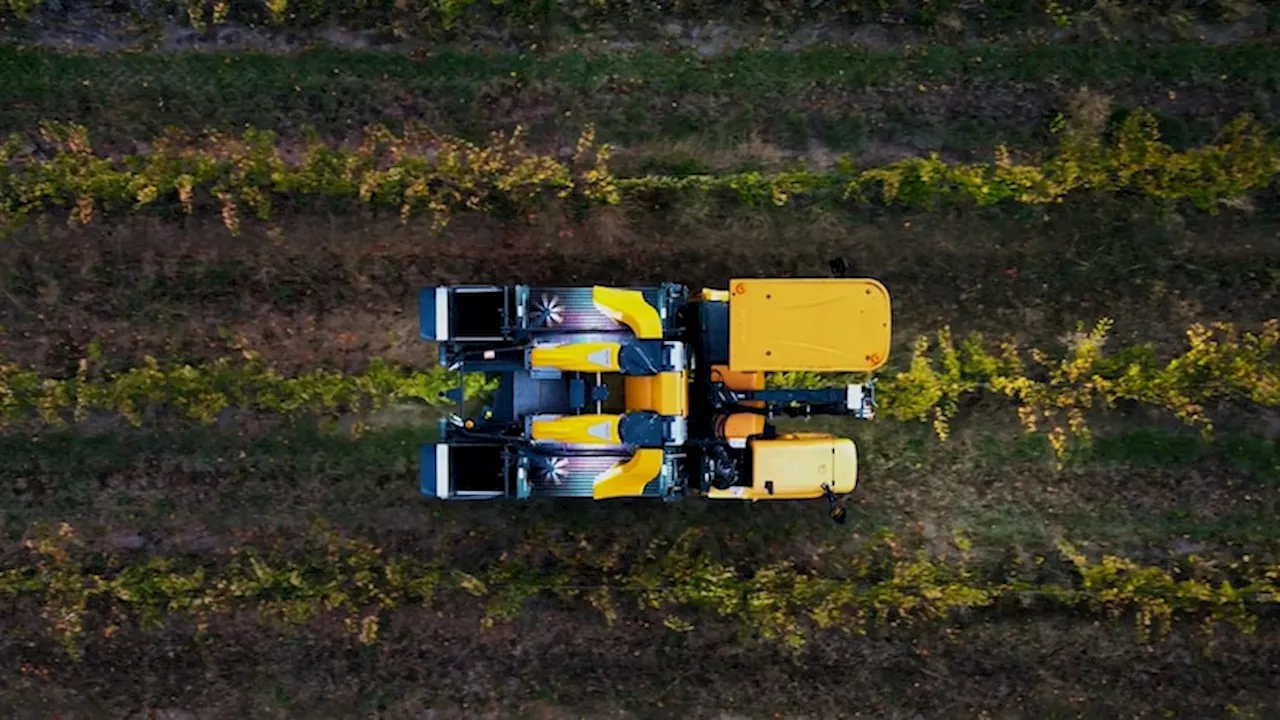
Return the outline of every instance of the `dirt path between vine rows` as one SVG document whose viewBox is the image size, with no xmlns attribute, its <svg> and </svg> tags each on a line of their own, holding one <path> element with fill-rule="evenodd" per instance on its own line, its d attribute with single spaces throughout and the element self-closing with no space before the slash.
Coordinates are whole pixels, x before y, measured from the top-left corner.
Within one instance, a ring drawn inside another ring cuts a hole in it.
<svg viewBox="0 0 1280 720">
<path fill-rule="evenodd" d="M 959 336 L 973 329 L 1051 349 L 1080 322 L 1089 327 L 1104 316 L 1116 320 L 1112 343 L 1153 342 L 1172 353 L 1184 346 L 1183 330 L 1193 322 L 1232 321 L 1252 326 L 1273 316 L 1280 286 L 1280 221 L 1268 211 L 1226 211 L 1216 216 L 1165 214 L 1132 203 L 1083 201 L 1060 207 L 1002 211 L 962 209 L 937 213 L 844 212 L 796 208 L 764 212 L 696 203 L 662 212 L 640 207 L 605 208 L 576 223 L 551 211 L 511 225 L 473 216 L 459 218 L 439 237 L 417 221 L 404 225 L 389 219 L 289 217 L 271 225 L 247 223 L 242 237 L 231 237 L 215 219 L 198 218 L 179 225 L 142 218 L 69 230 L 58 218 L 28 224 L 0 248 L 0 356 L 53 375 L 72 374 L 93 340 L 102 344 L 107 369 L 134 366 L 147 354 L 172 362 L 196 362 L 252 349 L 287 372 L 324 366 L 356 371 L 376 356 L 416 366 L 432 362 L 432 348 L 417 337 L 416 296 L 423 287 L 460 282 L 633 285 L 671 281 L 721 288 L 734 276 L 826 274 L 830 257 L 845 256 L 856 273 L 882 279 L 894 297 L 895 353 L 905 354 L 915 337 L 949 325 Z"/>
<path fill-rule="evenodd" d="M 83 660 L 73 661 L 44 632 L 44 620 L 26 606 L 17 608 L 0 650 L 22 664 L 0 678 L 0 713 L 23 720 L 63 713 L 130 718 L 352 717 L 419 718 L 689 718 L 724 720 L 744 718 L 1095 717 L 1273 717 L 1280 709 L 1273 668 L 1280 662 L 1276 632 L 1265 625 L 1252 638 L 1224 629 L 1210 647 L 1189 628 L 1179 628 L 1169 639 L 1148 644 L 1135 642 L 1133 629 L 1124 625 L 1022 613 L 935 630 L 874 632 L 865 638 L 821 633 L 799 657 L 738 637 L 735 628 L 706 618 L 692 633 L 675 633 L 661 626 L 658 616 L 624 608 L 612 628 L 597 617 L 542 606 L 511 624 L 476 633 L 477 611 L 460 605 L 440 613 L 408 608 L 391 612 L 375 646 L 361 648 L 343 634 L 341 620 L 317 621 L 297 630 L 263 631 L 251 616 L 215 620 L 207 643 L 191 642 L 191 624 L 145 633 L 126 625 L 108 638 L 88 637 Z"/>
</svg>

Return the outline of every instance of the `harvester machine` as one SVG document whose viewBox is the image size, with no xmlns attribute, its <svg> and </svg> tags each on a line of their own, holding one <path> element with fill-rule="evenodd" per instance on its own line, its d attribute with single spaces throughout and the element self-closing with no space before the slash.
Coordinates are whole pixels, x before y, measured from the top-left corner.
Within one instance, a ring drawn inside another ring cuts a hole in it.
<svg viewBox="0 0 1280 720">
<path fill-rule="evenodd" d="M 421 338 L 438 345 L 440 364 L 459 373 L 459 386 L 445 394 L 458 402 L 458 411 L 442 420 L 439 442 L 421 447 L 420 490 L 427 497 L 449 500 L 631 497 L 674 500 L 690 496 L 754 501 L 828 498 L 833 519 L 843 522 L 842 497 L 854 489 L 858 475 L 858 454 L 853 440 L 815 432 L 779 432 L 772 421 L 778 416 L 843 415 L 871 419 L 875 411 L 874 385 L 870 382 L 814 389 L 769 389 L 765 374 L 780 372 L 866 373 L 882 367 L 889 355 L 891 327 L 890 297 L 880 281 L 839 278 L 732 279 L 727 290 L 692 291 L 676 283 L 650 287 L 533 287 L 526 285 L 459 285 L 425 289 L 419 299 Z M 498 388 L 481 406 L 469 407 L 460 382 L 464 373 L 484 373 Z"/>
</svg>

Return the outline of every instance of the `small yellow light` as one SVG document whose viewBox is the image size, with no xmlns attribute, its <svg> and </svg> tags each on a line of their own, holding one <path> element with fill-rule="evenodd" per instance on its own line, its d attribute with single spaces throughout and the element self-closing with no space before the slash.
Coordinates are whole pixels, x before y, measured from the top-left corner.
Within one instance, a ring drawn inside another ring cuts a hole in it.
<svg viewBox="0 0 1280 720">
<path fill-rule="evenodd" d="M 472 429 L 473 428 L 475 424 L 473 420 L 469 419 L 464 422 L 464 427 L 468 429 Z"/>
</svg>

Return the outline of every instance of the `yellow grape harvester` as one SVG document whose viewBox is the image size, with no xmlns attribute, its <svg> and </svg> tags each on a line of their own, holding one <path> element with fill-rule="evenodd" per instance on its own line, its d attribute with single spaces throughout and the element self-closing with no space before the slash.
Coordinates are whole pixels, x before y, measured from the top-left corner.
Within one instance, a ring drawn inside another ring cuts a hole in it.
<svg viewBox="0 0 1280 720">
<path fill-rule="evenodd" d="M 828 498 L 833 519 L 844 521 L 840 498 L 854 490 L 858 477 L 858 452 L 852 439 L 814 432 L 777 432 L 775 416 L 843 415 L 872 419 L 875 403 L 873 382 L 812 389 L 768 389 L 767 372 L 870 373 L 888 361 L 891 336 L 891 306 L 887 289 L 874 278 L 746 278 L 729 280 L 728 289 L 692 291 L 678 283 L 647 287 L 533 287 L 526 285 L 456 285 L 425 289 L 419 296 L 420 338 L 438 344 L 440 364 L 459 373 L 458 387 L 444 394 L 457 401 L 459 410 L 442 421 L 439 441 L 420 449 L 420 490 L 425 497 L 446 500 L 633 497 L 673 500 L 694 496 L 715 500 L 799 500 Z M 461 381 L 464 373 L 483 373 L 497 384 L 496 392 L 468 414 Z"/>
</svg>

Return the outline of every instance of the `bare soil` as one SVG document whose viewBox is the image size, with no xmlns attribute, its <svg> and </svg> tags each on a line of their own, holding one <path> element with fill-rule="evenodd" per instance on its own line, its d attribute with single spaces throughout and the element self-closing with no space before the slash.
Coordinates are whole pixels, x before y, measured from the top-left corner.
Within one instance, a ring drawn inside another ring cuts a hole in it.
<svg viewBox="0 0 1280 720">
<path fill-rule="evenodd" d="M 294 631 L 264 632 L 251 617 L 215 621 L 210 643 L 193 643 L 186 626 L 145 633 L 126 627 L 107 640 L 90 639 L 83 661 L 73 662 L 42 634 L 42 619 L 19 607 L 0 648 L 18 663 L 0 678 L 0 714 L 17 719 L 52 717 L 188 718 L 296 717 L 459 718 L 727 718 L 1114 717 L 1272 717 L 1279 709 L 1273 668 L 1279 660 L 1275 631 L 1266 627 L 1251 637 L 1224 630 L 1210 646 L 1189 628 L 1153 644 L 1137 643 L 1126 626 L 1033 614 L 992 621 L 978 620 L 942 630 L 894 631 L 864 637 L 820 636 L 798 657 L 738 637 L 735 629 L 707 619 L 694 633 L 678 634 L 661 627 L 657 617 L 626 610 L 612 628 L 596 617 L 546 607 L 512 625 L 477 633 L 477 614 L 462 605 L 434 609 L 407 608 L 392 615 L 376 646 L 363 649 L 342 635 L 340 621 L 318 622 Z"/>
</svg>

